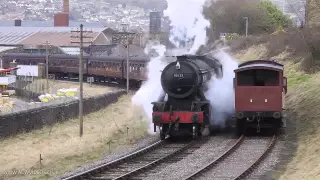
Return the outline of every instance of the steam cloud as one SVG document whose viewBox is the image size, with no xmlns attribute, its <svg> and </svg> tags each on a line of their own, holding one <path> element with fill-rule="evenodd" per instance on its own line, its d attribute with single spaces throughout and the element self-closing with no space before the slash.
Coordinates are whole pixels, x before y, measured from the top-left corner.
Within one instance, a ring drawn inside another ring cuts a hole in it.
<svg viewBox="0 0 320 180">
<path fill-rule="evenodd" d="M 222 128 L 224 128 L 226 124 L 226 119 L 234 113 L 234 92 L 233 85 L 234 71 L 238 65 L 237 61 L 232 58 L 229 54 L 222 50 L 218 50 L 213 56 L 220 61 L 223 67 L 223 78 L 219 79 L 214 78 L 210 80 L 208 90 L 205 94 L 206 98 L 209 100 L 212 107 L 211 116 L 211 121 L 210 121 L 212 125 L 218 125 Z"/>
<path fill-rule="evenodd" d="M 170 33 L 170 40 L 177 48 L 170 50 L 166 50 L 165 46 L 158 44 L 160 43 L 150 42 L 146 47 L 145 52 L 148 53 L 152 51 L 156 51 L 158 55 L 157 57 L 151 59 L 147 67 L 148 71 L 148 77 L 147 81 L 143 83 L 141 87 L 132 98 L 132 103 L 136 105 L 141 105 L 143 108 L 150 121 L 148 129 L 149 133 L 153 133 L 152 114 L 152 106 L 151 102 L 157 101 L 163 92 L 160 81 L 161 71 L 169 63 L 165 61 L 164 52 L 170 53 L 170 55 L 193 54 L 198 50 L 200 46 L 206 44 L 206 29 L 210 23 L 203 17 L 202 13 L 203 5 L 205 5 L 205 0 L 167 0 L 168 6 L 167 10 L 164 11 L 164 15 L 169 17 L 171 21 L 171 26 L 173 27 Z M 225 119 L 229 114 L 233 113 L 234 105 L 233 79 L 234 75 L 233 70 L 237 67 L 237 63 L 226 53 L 221 51 L 212 55 L 221 61 L 223 68 L 224 75 L 222 79 L 213 78 L 209 83 L 209 88 L 207 92 L 205 92 L 206 97 L 211 101 L 212 111 L 212 117 L 211 124 L 215 124 L 224 127 L 225 123 Z M 184 10 L 179 10 L 182 6 Z"/>
</svg>

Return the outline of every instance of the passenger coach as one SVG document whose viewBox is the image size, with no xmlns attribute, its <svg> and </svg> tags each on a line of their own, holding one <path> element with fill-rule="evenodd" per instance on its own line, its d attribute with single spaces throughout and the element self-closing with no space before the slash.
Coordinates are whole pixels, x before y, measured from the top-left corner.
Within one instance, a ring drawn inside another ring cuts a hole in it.
<svg viewBox="0 0 320 180">
<path fill-rule="evenodd" d="M 238 134 L 245 134 L 249 128 L 255 128 L 259 133 L 261 128 L 266 128 L 275 131 L 283 125 L 285 124 L 283 118 L 283 102 L 285 94 L 287 91 L 287 79 L 283 76 L 284 66 L 274 61 L 268 60 L 254 60 L 245 62 L 239 65 L 235 72 L 234 86 L 235 90 L 235 105 L 237 125 L 237 130 Z"/>
</svg>

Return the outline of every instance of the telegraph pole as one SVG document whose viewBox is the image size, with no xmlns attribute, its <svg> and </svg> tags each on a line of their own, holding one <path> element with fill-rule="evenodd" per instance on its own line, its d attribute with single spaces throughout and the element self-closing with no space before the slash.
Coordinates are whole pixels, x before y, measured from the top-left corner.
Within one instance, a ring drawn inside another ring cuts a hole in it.
<svg viewBox="0 0 320 180">
<path fill-rule="evenodd" d="M 49 58 L 48 49 L 48 44 L 49 44 L 47 40 L 45 44 L 46 46 L 46 85 L 48 93 L 49 93 L 49 76 L 48 73 L 49 75 L 48 68 L 49 70 L 48 65 Z"/>
<path fill-rule="evenodd" d="M 126 27 L 128 27 L 128 24 L 122 24 L 123 28 L 121 32 L 113 33 L 112 42 L 114 44 L 120 44 L 124 47 L 125 47 L 127 51 L 126 56 L 126 89 L 127 95 L 129 92 L 129 72 L 130 74 L 129 65 L 129 51 L 130 53 L 129 47 L 133 40 L 136 34 L 137 33 L 132 33 L 128 32 Z"/>
<path fill-rule="evenodd" d="M 243 17 L 246 21 L 246 38 L 248 34 L 248 17 Z"/>
<path fill-rule="evenodd" d="M 130 54 L 129 49 L 129 37 L 127 34 L 127 41 L 126 39 L 127 43 L 126 45 L 127 49 L 126 61 L 127 65 L 127 75 L 126 79 L 127 78 L 126 84 L 127 88 L 126 86 L 127 95 L 129 92 L 129 72 L 130 74 L 129 67 L 129 56 L 130 56 L 129 52 Z"/>
<path fill-rule="evenodd" d="M 91 43 L 91 41 L 89 42 L 84 42 L 83 39 L 86 38 L 93 38 L 89 36 L 84 36 L 83 33 L 86 32 L 92 33 L 92 31 L 84 31 L 83 28 L 83 24 L 80 25 L 80 30 L 72 31 L 70 32 L 80 33 L 80 36 L 71 36 L 71 38 L 79 38 L 80 41 L 79 42 L 75 42 L 71 41 L 71 43 L 75 43 L 79 44 L 80 49 L 79 60 L 79 81 L 80 89 L 79 106 L 79 111 L 80 129 L 80 137 L 82 137 L 83 133 L 83 64 L 84 66 L 83 57 L 83 44 L 86 43 Z"/>
</svg>

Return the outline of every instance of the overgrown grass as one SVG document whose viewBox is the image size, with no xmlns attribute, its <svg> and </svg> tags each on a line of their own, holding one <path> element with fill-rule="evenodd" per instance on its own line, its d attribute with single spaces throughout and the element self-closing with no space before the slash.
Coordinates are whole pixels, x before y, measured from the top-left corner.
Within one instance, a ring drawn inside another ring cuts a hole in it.
<svg viewBox="0 0 320 180">
<path fill-rule="evenodd" d="M 147 122 L 143 115 L 143 111 L 131 105 L 131 96 L 122 96 L 117 103 L 113 104 L 102 110 L 85 116 L 84 121 L 84 134 L 80 139 L 79 134 L 79 120 L 75 119 L 49 127 L 46 127 L 40 130 L 36 130 L 29 133 L 22 134 L 6 139 L 0 141 L 0 177 L 4 177 L 5 173 L 15 170 L 37 170 L 57 172 L 53 174 L 42 174 L 22 177 L 22 179 L 47 179 L 69 171 L 83 164 L 95 161 L 99 159 L 104 155 L 109 152 L 109 147 L 108 142 L 112 141 L 110 147 L 110 151 L 114 151 L 118 148 L 128 146 L 133 143 L 138 139 L 146 135 L 147 131 Z M 39 157 L 41 153 L 43 159 L 40 165 Z M 127 134 L 127 127 L 130 128 Z"/>
<path fill-rule="evenodd" d="M 286 99 L 289 111 L 293 112 L 297 115 L 291 119 L 296 121 L 296 132 L 298 136 L 298 148 L 296 153 L 291 162 L 287 166 L 286 170 L 280 178 L 282 180 L 289 180 L 301 179 L 316 180 L 320 179 L 320 155 L 319 157 L 320 149 L 320 120 L 319 122 L 320 114 L 320 98 L 319 94 L 320 80 L 320 74 L 315 74 L 310 77 L 305 83 L 302 83 L 291 89 L 291 90 Z"/>
</svg>

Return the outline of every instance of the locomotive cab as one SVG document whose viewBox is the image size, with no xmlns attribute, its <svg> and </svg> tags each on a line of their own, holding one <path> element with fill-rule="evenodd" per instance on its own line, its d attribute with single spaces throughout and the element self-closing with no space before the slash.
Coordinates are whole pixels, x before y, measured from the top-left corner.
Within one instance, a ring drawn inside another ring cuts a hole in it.
<svg viewBox="0 0 320 180">
<path fill-rule="evenodd" d="M 235 106 L 237 123 L 238 133 L 245 133 L 247 128 L 256 128 L 259 133 L 261 128 L 270 128 L 275 130 L 285 124 L 283 121 L 283 105 L 284 95 L 287 90 L 287 81 L 285 77 L 283 77 L 283 65 L 280 64 L 273 61 L 261 60 L 254 61 L 250 61 L 239 65 L 235 72 L 234 86 L 235 90 Z"/>
</svg>

